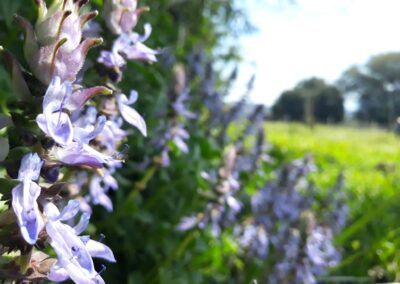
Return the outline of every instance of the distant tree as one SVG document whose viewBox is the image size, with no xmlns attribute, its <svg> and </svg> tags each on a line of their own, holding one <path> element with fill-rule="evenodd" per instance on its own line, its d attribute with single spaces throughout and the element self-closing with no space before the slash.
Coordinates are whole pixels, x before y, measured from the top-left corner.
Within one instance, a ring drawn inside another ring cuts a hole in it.
<svg viewBox="0 0 400 284">
<path fill-rule="evenodd" d="M 360 121 L 373 122 L 388 126 L 394 123 L 400 114 L 400 53 L 388 53 L 372 57 L 364 66 L 353 67 L 343 73 L 337 85 L 344 93 L 357 95 L 359 107 L 356 116 Z"/>
<path fill-rule="evenodd" d="M 293 90 L 285 91 L 278 99 L 272 109 L 274 119 L 286 119 L 300 121 L 304 121 L 311 124 L 315 121 L 324 123 L 333 122 L 339 122 L 343 120 L 344 114 L 343 98 L 339 90 L 333 85 L 327 84 L 324 80 L 317 78 L 310 78 L 299 83 Z"/>
<path fill-rule="evenodd" d="M 277 102 L 273 105 L 272 110 L 274 120 L 275 119 L 281 119 L 293 121 L 302 121 L 304 118 L 304 99 L 297 91 L 294 90 L 290 91 L 286 91 L 278 98 Z"/>
</svg>

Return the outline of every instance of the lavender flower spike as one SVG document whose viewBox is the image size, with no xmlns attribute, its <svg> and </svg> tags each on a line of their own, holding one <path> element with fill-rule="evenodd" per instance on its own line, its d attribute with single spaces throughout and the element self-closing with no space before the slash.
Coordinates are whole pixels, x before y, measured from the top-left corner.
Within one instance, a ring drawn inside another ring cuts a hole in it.
<svg viewBox="0 0 400 284">
<path fill-rule="evenodd" d="M 121 114 L 125 121 L 134 126 L 145 136 L 147 136 L 147 130 L 146 123 L 138 112 L 129 106 L 129 105 L 134 103 L 136 102 L 138 97 L 138 93 L 132 89 L 129 99 L 123 94 L 118 95 L 117 99 L 118 105 L 119 111 L 120 109 Z"/>
<path fill-rule="evenodd" d="M 41 190 L 40 186 L 33 181 L 39 178 L 42 162 L 37 154 L 29 153 L 22 158 L 21 165 L 19 170 L 18 179 L 22 182 L 12 189 L 12 206 L 16 215 L 18 224 L 21 230 L 21 233 L 26 242 L 32 245 L 35 244 L 39 233 L 45 225 L 42 218 L 36 201 L 40 194 Z"/>
</svg>

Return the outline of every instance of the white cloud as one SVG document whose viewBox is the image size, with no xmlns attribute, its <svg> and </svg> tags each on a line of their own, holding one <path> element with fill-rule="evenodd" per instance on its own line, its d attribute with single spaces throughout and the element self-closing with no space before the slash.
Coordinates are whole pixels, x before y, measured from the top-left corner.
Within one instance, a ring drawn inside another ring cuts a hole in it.
<svg viewBox="0 0 400 284">
<path fill-rule="evenodd" d="M 343 71 L 354 64 L 362 64 L 372 55 L 392 51 L 400 51 L 400 16 L 400 1 L 396 0 L 297 0 L 298 5 L 290 6 L 279 6 L 278 1 L 273 5 L 268 1 L 246 1 L 251 19 L 260 31 L 253 35 L 244 37 L 241 41 L 245 62 L 236 91 L 231 95 L 231 99 L 237 99 L 242 92 L 244 84 L 252 71 L 257 73 L 255 88 L 251 97 L 252 101 L 271 105 L 283 90 L 293 87 L 300 80 L 313 76 L 321 77 L 331 82 L 338 78 Z"/>
</svg>

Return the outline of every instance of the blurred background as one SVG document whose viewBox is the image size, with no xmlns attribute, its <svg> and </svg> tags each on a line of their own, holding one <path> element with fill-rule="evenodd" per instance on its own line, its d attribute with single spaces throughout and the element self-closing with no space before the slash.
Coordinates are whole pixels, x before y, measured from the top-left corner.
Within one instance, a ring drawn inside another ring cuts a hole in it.
<svg viewBox="0 0 400 284">
<path fill-rule="evenodd" d="M 369 283 L 400 281 L 400 173 L 399 169 L 400 99 L 400 41 L 398 37 L 400 2 L 395 0 L 251 0 L 245 1 L 223 0 L 141 0 L 139 6 L 150 6 L 150 12 L 144 13 L 136 29 L 142 35 L 145 22 L 152 24 L 153 32 L 145 44 L 160 51 L 157 63 L 129 62 L 120 86 L 126 94 L 133 88 L 140 93 L 135 107 L 143 116 L 148 126 L 148 138 L 136 133 L 129 138 L 125 166 L 115 174 L 121 188 L 110 193 L 114 209 L 110 213 L 101 207 L 95 208 L 88 234 L 104 234 L 117 259 L 102 275 L 108 283 Z M 34 1 L 2 0 L 0 4 L 0 44 L 15 51 L 22 63 L 21 31 L 14 27 L 13 14 L 18 13 L 32 20 L 37 15 Z M 99 10 L 98 22 L 107 47 L 112 44 L 112 36 L 106 32 L 101 0 L 91 0 L 88 8 Z M 102 46 L 89 52 L 90 61 L 84 78 L 88 82 L 97 83 L 96 61 Z M 10 92 L 10 80 L 4 69 L 0 67 L 0 107 L 4 108 Z"/>
</svg>

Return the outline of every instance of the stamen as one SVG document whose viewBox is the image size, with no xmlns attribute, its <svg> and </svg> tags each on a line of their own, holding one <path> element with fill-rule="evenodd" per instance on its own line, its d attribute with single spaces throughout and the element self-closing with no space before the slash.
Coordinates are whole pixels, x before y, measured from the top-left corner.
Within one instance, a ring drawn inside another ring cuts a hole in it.
<svg viewBox="0 0 400 284">
<path fill-rule="evenodd" d="M 106 266 L 103 264 L 102 263 L 101 268 L 97 274 L 95 275 L 98 276 L 106 270 Z"/>
<path fill-rule="evenodd" d="M 129 145 L 128 144 L 124 144 L 122 147 L 122 149 L 118 152 L 113 154 L 113 158 L 123 160 L 123 159 L 125 155 L 129 149 Z"/>
<path fill-rule="evenodd" d="M 99 238 L 98 242 L 103 242 L 105 238 L 105 235 L 101 233 L 99 237 Z"/>
</svg>

